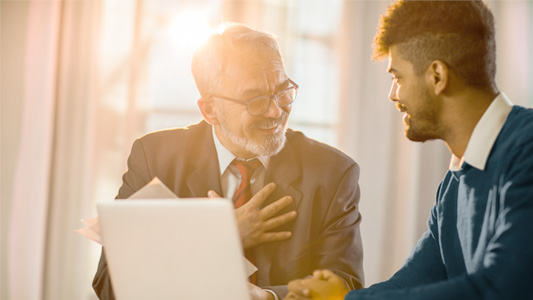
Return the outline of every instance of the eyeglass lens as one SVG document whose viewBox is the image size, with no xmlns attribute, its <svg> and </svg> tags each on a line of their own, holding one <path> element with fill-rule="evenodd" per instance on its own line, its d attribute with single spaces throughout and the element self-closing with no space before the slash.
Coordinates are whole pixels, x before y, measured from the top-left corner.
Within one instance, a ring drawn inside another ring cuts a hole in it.
<svg viewBox="0 0 533 300">
<path fill-rule="evenodd" d="M 261 114 L 265 112 L 268 108 L 272 97 L 268 96 L 260 97 L 255 99 L 248 103 L 248 109 L 250 114 Z M 278 106 L 282 107 L 290 104 L 294 101 L 296 92 L 296 88 L 290 88 L 277 92 L 274 96 Z"/>
</svg>

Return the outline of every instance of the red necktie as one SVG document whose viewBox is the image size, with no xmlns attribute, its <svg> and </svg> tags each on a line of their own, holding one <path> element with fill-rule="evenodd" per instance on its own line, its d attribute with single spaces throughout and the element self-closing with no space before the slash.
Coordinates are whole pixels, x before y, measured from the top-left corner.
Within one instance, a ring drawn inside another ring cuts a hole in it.
<svg viewBox="0 0 533 300">
<path fill-rule="evenodd" d="M 234 159 L 232 163 L 237 167 L 241 174 L 242 179 L 233 199 L 235 208 L 237 208 L 241 206 L 247 202 L 253 196 L 250 183 L 250 179 L 257 168 L 261 164 L 258 159 L 254 159 L 250 161 L 243 161 Z"/>
<path fill-rule="evenodd" d="M 254 159 L 249 161 L 244 161 L 235 159 L 232 163 L 237 167 L 241 174 L 242 179 L 236 192 L 234 198 L 234 207 L 237 208 L 243 205 L 252 198 L 252 194 L 250 180 L 257 167 L 259 167 L 261 163 L 258 159 Z M 251 251 L 245 251 L 245 256 L 251 263 L 255 264 Z M 251 283 L 256 284 L 256 272 L 250 276 L 249 279 Z"/>
</svg>

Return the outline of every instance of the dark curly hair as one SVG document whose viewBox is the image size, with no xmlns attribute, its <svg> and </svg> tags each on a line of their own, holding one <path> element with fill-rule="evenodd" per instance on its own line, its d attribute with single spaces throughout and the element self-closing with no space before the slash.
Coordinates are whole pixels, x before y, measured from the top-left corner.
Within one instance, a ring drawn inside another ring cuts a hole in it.
<svg viewBox="0 0 533 300">
<path fill-rule="evenodd" d="M 413 64 L 416 73 L 420 75 L 434 59 L 442 61 L 469 85 L 481 89 L 495 90 L 496 54 L 494 18 L 490 10 L 483 2 L 478 0 L 462 1 L 418 1 L 400 0 L 389 5 L 387 12 L 381 16 L 378 31 L 374 39 L 373 59 L 383 59 L 388 56 L 391 45 L 397 45 L 399 54 L 405 59 Z"/>
</svg>

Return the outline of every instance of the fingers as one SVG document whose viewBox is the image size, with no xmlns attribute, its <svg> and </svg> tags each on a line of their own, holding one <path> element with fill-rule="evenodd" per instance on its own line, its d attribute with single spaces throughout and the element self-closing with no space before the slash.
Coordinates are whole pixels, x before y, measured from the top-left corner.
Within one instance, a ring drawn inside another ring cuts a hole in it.
<svg viewBox="0 0 533 300">
<path fill-rule="evenodd" d="M 257 208 L 261 206 L 261 205 L 267 198 L 275 189 L 276 187 L 275 183 L 270 183 L 266 185 L 250 199 L 247 203 L 243 205 L 248 207 Z"/>
<path fill-rule="evenodd" d="M 280 216 L 266 220 L 263 224 L 263 228 L 265 231 L 269 231 L 274 229 L 289 222 L 294 220 L 297 216 L 297 212 L 295 211 L 291 211 Z"/>
<path fill-rule="evenodd" d="M 325 296 L 328 299 L 344 299 L 346 295 L 349 291 L 349 287 L 343 279 L 330 270 L 325 269 L 323 270 L 314 270 L 312 278 L 303 279 L 301 284 L 309 289 L 309 294 L 322 300 Z"/>
<path fill-rule="evenodd" d="M 286 196 L 272 203 L 260 210 L 260 215 L 261 215 L 263 219 L 268 219 L 275 215 L 284 208 L 291 204 L 293 202 L 293 198 L 289 196 Z"/>
<path fill-rule="evenodd" d="M 294 297 L 289 299 L 300 299 L 300 298 L 297 297 L 307 297 L 311 294 L 310 293 L 309 289 L 305 286 L 303 284 L 303 280 L 299 279 L 295 280 L 293 280 L 289 282 L 288 287 L 290 294 Z M 302 298 L 302 299 L 306 299 L 307 298 Z"/>
<path fill-rule="evenodd" d="M 291 292 L 289 292 L 285 298 L 282 300 L 310 300 L 311 298 L 304 296 L 299 295 Z"/>
<path fill-rule="evenodd" d="M 325 269 L 323 270 L 322 271 L 322 275 L 324 280 L 330 280 L 340 277 L 334 273 L 331 270 Z"/>
<path fill-rule="evenodd" d="M 209 198 L 219 198 L 222 197 L 215 192 L 216 191 L 210 190 L 209 190 L 207 194 Z"/>
<path fill-rule="evenodd" d="M 283 197 L 259 210 L 259 208 L 272 193 L 276 187 L 275 183 L 270 183 L 266 185 L 245 204 L 235 210 L 239 230 L 244 249 L 248 249 L 262 243 L 282 241 L 292 238 L 292 234 L 290 231 L 274 232 L 269 232 L 296 219 L 297 215 L 296 211 L 291 211 L 278 216 L 279 212 L 293 203 L 293 199 L 289 196 Z M 216 193 L 210 191 L 208 195 L 216 195 Z"/>
<path fill-rule="evenodd" d="M 292 233 L 288 231 L 287 231 L 282 232 L 264 233 L 259 237 L 258 244 L 270 242 L 281 241 L 286 240 L 292 237 Z"/>
<path fill-rule="evenodd" d="M 332 271 L 327 269 L 322 269 L 324 270 L 315 270 L 313 273 L 313 278 L 316 279 L 333 282 L 331 281 L 339 281 L 339 282 L 343 281 L 343 279 Z"/>
<path fill-rule="evenodd" d="M 324 271 L 326 270 L 315 270 L 313 273 L 313 278 L 316 279 L 321 280 L 325 280 L 325 278 Z"/>
</svg>

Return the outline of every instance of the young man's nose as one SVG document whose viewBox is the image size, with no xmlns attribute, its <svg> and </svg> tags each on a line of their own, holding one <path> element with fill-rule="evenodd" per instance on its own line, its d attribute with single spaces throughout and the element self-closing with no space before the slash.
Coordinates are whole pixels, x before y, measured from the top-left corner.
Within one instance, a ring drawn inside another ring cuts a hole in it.
<svg viewBox="0 0 533 300">
<path fill-rule="evenodd" d="M 398 101 L 397 92 L 397 85 L 395 81 L 393 81 L 391 85 L 390 92 L 389 90 L 389 95 L 388 97 L 390 101 Z"/>
</svg>

